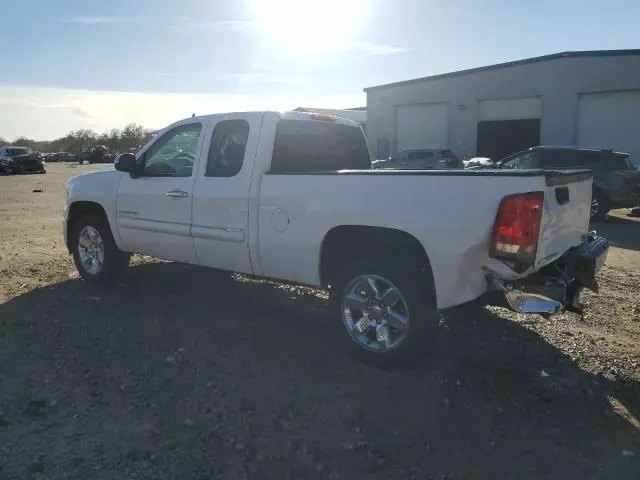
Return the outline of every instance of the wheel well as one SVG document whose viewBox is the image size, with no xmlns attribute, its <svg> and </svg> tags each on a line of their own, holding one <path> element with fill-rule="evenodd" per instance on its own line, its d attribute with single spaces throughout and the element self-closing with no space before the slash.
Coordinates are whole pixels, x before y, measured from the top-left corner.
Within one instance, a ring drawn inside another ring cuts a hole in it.
<svg viewBox="0 0 640 480">
<path fill-rule="evenodd" d="M 71 231 L 76 220 L 84 216 L 93 215 L 102 216 L 105 220 L 107 219 L 106 212 L 100 204 L 89 201 L 79 201 L 71 204 L 68 215 L 67 222 L 67 247 L 70 253 L 71 251 Z"/>
<path fill-rule="evenodd" d="M 410 265 L 417 268 L 419 279 L 423 284 L 422 289 L 425 293 L 425 299 L 435 306 L 436 296 L 433 274 L 429 258 L 421 243 L 412 235 L 403 231 L 389 228 L 364 226 L 336 226 L 326 234 L 322 244 L 320 260 L 320 276 L 322 285 L 328 286 L 340 268 L 346 263 L 362 257 L 382 258 L 405 261 Z"/>
</svg>

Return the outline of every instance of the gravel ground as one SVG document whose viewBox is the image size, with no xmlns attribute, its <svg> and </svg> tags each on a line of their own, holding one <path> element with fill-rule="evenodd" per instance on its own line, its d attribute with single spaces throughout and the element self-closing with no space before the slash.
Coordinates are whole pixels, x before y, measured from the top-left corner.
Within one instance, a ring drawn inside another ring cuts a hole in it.
<svg viewBox="0 0 640 480">
<path fill-rule="evenodd" d="M 515 314 L 499 307 L 464 306 L 444 312 L 436 350 L 425 353 L 413 370 L 390 372 L 377 370 L 353 360 L 339 347 L 335 322 L 326 315 L 326 293 L 136 256 L 124 283 L 110 289 L 97 289 L 78 279 L 61 243 L 60 220 L 65 179 L 79 171 L 104 167 L 51 165 L 46 176 L 0 177 L 0 479 L 213 479 L 217 478 L 420 479 L 566 478 L 640 479 L 640 268 L 640 223 L 615 216 L 600 226 L 617 244 L 600 276 L 600 294 L 585 293 L 585 315 L 565 314 L 548 319 Z"/>
</svg>

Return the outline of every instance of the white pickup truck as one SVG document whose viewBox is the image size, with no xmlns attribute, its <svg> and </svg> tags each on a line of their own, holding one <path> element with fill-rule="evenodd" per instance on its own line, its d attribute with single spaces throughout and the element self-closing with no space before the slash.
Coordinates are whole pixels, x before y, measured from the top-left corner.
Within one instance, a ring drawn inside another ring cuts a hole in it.
<svg viewBox="0 0 640 480">
<path fill-rule="evenodd" d="M 133 253 L 330 289 L 331 307 L 349 345 L 370 360 L 383 363 L 405 359 L 426 346 L 430 330 L 438 325 L 438 310 L 474 300 L 488 292 L 502 291 L 509 306 L 520 312 L 551 314 L 565 308 L 580 309 L 578 294 L 583 287 L 595 288 L 595 274 L 606 258 L 607 240 L 588 232 L 591 196 L 590 172 L 428 170 L 424 171 L 372 170 L 362 129 L 354 122 L 329 116 L 296 112 L 255 112 L 211 115 L 184 119 L 160 131 L 137 155 L 121 154 L 112 169 L 84 174 L 69 181 L 65 213 L 64 238 L 81 276 L 90 282 L 111 282 L 126 268 Z"/>
</svg>

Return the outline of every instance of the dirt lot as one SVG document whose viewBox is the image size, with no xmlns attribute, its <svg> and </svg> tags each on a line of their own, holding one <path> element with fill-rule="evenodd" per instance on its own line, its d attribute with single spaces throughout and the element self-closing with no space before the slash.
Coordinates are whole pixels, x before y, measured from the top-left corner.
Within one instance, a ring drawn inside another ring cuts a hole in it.
<svg viewBox="0 0 640 480">
<path fill-rule="evenodd" d="M 549 320 L 518 315 L 496 307 L 465 306 L 445 313 L 436 351 L 426 354 L 416 369 L 399 372 L 379 371 L 350 359 L 335 340 L 335 325 L 326 315 L 324 292 L 226 275 L 200 268 L 136 258 L 127 279 L 115 289 L 99 290 L 78 279 L 62 243 L 61 224 L 65 184 L 69 176 L 100 167 L 52 164 L 47 175 L 0 177 L 0 479 L 233 479 L 256 478 L 381 479 L 412 478 L 455 479 L 558 478 L 639 479 L 640 470 L 640 223 L 618 213 L 594 227 L 609 236 L 614 246 L 600 278 L 600 295 L 585 293 L 586 317 L 566 313 Z"/>
</svg>

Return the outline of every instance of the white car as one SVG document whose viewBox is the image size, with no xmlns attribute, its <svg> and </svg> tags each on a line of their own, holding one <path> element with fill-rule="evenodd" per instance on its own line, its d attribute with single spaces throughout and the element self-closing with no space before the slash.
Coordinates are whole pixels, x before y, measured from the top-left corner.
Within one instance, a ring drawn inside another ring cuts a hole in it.
<svg viewBox="0 0 640 480">
<path fill-rule="evenodd" d="M 372 169 L 363 132 L 357 123 L 325 115 L 296 112 L 256 112 L 211 115 L 184 119 L 164 129 L 136 154 L 120 154 L 113 169 L 83 174 L 69 181 L 65 213 L 64 238 L 82 278 L 97 283 L 114 281 L 128 265 L 131 252 L 166 259 L 330 289 L 331 307 L 349 345 L 369 360 L 383 364 L 412 358 L 414 352 L 428 348 L 429 332 L 438 326 L 438 310 L 468 302 L 496 289 L 503 292 L 510 306 L 518 311 L 551 314 L 563 308 L 579 309 L 578 294 L 583 286 L 594 287 L 595 273 L 606 257 L 607 240 L 588 233 L 592 182 L 589 172 L 560 173 L 537 170 L 482 171 L 448 170 L 406 171 Z"/>
</svg>

